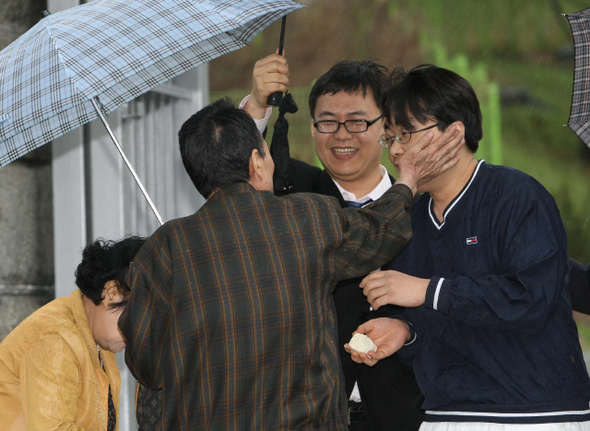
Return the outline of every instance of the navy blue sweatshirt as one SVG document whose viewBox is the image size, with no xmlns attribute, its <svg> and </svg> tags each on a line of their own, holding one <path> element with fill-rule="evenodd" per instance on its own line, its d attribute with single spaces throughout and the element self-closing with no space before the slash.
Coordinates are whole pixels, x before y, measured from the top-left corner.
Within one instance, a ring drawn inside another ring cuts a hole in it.
<svg viewBox="0 0 590 431">
<path fill-rule="evenodd" d="M 434 215 L 431 197 L 426 193 L 414 205 L 412 212 L 413 239 L 404 251 L 387 269 L 394 269 L 414 276 L 431 279 L 424 306 L 406 309 L 406 315 L 417 333 L 417 341 L 399 352 L 414 353 L 414 367 L 419 386 L 425 396 L 426 421 L 475 421 L 507 423 L 540 423 L 590 420 L 590 384 L 578 338 L 567 287 L 569 274 L 566 235 L 554 199 L 537 181 L 522 172 L 505 167 L 489 165 L 481 161 L 469 182 L 445 210 L 442 223 Z"/>
</svg>

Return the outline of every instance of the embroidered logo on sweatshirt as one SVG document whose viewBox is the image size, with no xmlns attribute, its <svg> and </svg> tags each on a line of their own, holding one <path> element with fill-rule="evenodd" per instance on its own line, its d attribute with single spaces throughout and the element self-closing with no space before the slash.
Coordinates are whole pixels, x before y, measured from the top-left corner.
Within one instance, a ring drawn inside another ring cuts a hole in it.
<svg viewBox="0 0 590 431">
<path fill-rule="evenodd" d="M 478 240 L 477 236 L 473 236 L 473 237 L 466 238 L 466 245 L 474 245 L 478 244 Z"/>
</svg>

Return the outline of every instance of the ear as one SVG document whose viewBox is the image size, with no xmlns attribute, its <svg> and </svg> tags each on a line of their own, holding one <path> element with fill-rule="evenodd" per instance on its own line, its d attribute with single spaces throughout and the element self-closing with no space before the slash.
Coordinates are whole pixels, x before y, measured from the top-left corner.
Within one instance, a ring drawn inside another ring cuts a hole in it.
<svg viewBox="0 0 590 431">
<path fill-rule="evenodd" d="M 112 303 L 118 302 L 122 300 L 122 296 L 120 292 L 118 287 L 118 283 L 114 280 L 110 280 L 104 285 L 103 292 L 103 299 L 102 304 L 108 307 Z"/>
<path fill-rule="evenodd" d="M 462 132 L 464 135 L 466 129 L 464 123 L 461 121 L 456 121 L 452 123 L 448 126 L 450 127 L 453 125 L 455 125 L 456 126 L 458 131 Z"/>
<path fill-rule="evenodd" d="M 256 185 L 263 179 L 263 173 L 262 175 L 263 167 L 263 159 L 258 149 L 253 149 L 249 161 L 249 181 L 256 189 Z"/>
</svg>

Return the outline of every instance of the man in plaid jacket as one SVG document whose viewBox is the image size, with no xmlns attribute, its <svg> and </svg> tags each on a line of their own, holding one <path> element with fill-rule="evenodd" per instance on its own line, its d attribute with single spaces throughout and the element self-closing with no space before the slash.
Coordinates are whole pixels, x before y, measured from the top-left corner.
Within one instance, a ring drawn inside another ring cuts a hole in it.
<svg viewBox="0 0 590 431">
<path fill-rule="evenodd" d="M 432 145 L 427 138 L 401 161 L 400 175 L 395 185 L 375 204 L 361 210 L 342 209 L 335 198 L 303 193 L 281 198 L 273 196 L 273 160 L 251 117 L 224 98 L 194 114 L 179 131 L 180 150 L 185 167 L 198 191 L 209 200 L 193 215 L 166 223 L 154 233 L 132 263 L 128 278 L 132 291 L 128 306 L 118 323 L 127 340 L 126 361 L 134 376 L 143 384 L 163 391 L 162 430 L 219 429 L 235 430 L 346 429 L 346 399 L 341 382 L 332 291 L 339 279 L 358 276 L 380 267 L 401 251 L 411 236 L 409 211 L 417 186 L 457 162 L 456 155 L 462 140 L 451 132 Z M 435 160 L 435 153 L 447 155 L 441 160 Z"/>
</svg>

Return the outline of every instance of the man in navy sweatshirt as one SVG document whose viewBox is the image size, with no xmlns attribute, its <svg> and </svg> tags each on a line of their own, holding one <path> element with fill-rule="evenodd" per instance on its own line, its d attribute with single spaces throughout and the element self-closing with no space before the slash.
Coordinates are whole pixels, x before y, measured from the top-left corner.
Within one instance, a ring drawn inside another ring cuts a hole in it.
<svg viewBox="0 0 590 431">
<path fill-rule="evenodd" d="M 482 134 L 480 104 L 470 84 L 454 72 L 434 66 L 420 66 L 406 73 L 401 72 L 385 103 L 396 132 L 381 137 L 383 144 L 391 146 L 393 164 L 426 133 L 438 136 L 451 125 L 464 130 L 466 143 L 458 165 L 418 189 L 423 194 L 412 208 L 412 241 L 385 271 L 370 273 L 360 285 L 375 310 L 389 303 L 406 308 L 390 312 L 392 316 L 371 320 L 357 329 L 374 340 L 378 350 L 367 354 L 352 351 L 353 360 L 371 365 L 395 352 L 413 361 L 418 384 L 425 397 L 423 406 L 426 412 L 421 430 L 442 429 L 466 430 L 474 427 L 516 429 L 522 424 L 549 429 L 590 429 L 590 383 L 579 342 L 568 289 L 569 272 L 566 234 L 556 205 L 550 194 L 532 177 L 508 167 L 490 165 L 473 157 Z"/>
</svg>

